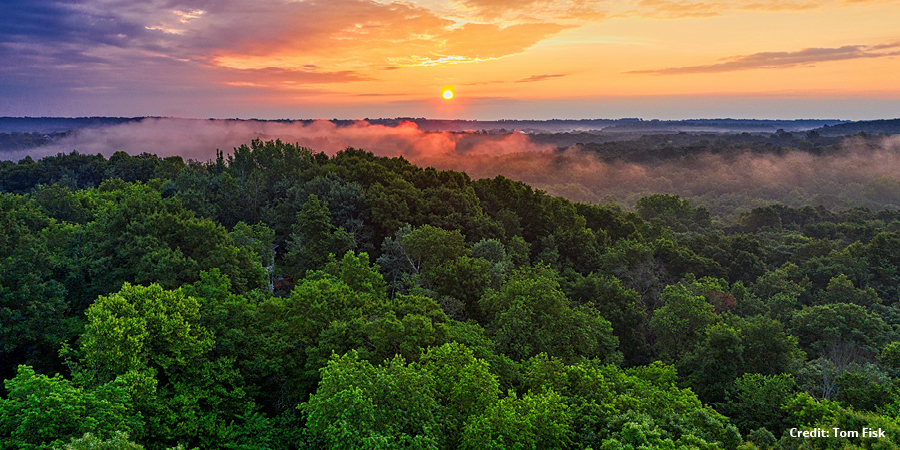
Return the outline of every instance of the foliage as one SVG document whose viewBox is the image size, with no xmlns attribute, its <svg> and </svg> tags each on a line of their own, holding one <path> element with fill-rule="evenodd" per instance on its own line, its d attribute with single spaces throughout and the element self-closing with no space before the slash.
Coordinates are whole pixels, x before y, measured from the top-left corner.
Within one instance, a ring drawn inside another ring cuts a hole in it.
<svg viewBox="0 0 900 450">
<path fill-rule="evenodd" d="M 898 447 L 900 348 L 900 212 L 755 203 L 752 208 L 736 208 L 728 197 L 705 203 L 670 193 L 628 193 L 634 213 L 620 206 L 574 203 L 504 177 L 474 180 L 462 173 L 415 167 L 403 158 L 383 158 L 351 147 L 332 156 L 282 142 L 256 140 L 208 163 L 119 152 L 109 157 L 73 154 L 0 163 L 0 363 L 0 449 L 101 448 L 223 448 L 228 449 L 381 448 L 741 449 L 846 448 L 884 449 Z M 703 143 L 678 134 L 646 138 L 643 151 L 634 143 L 584 147 L 610 160 L 684 157 L 687 165 L 696 152 L 769 152 L 802 142 L 811 151 L 837 151 L 825 136 L 797 137 L 783 132 L 768 138 L 748 134 Z M 785 434 L 790 428 L 882 428 L 886 438 L 797 439 Z M 866 186 L 875 198 L 892 198 L 892 180 Z"/>
<path fill-rule="evenodd" d="M 615 351 L 619 340 L 613 335 L 611 323 L 590 306 L 573 307 L 563 293 L 552 269 L 540 267 L 516 270 L 500 290 L 487 292 L 479 302 L 485 317 L 486 329 L 497 344 L 497 350 L 516 360 L 522 360 L 544 352 L 571 362 L 580 357 L 604 359 L 617 357 Z"/>
<path fill-rule="evenodd" d="M 4 382 L 9 395 L 4 399 L 0 399 L 0 434 L 5 442 L 2 449 L 50 449 L 63 443 L 66 438 L 80 436 L 88 431 L 103 436 L 111 436 L 123 430 L 140 429 L 142 420 L 130 410 L 129 394 L 120 386 L 108 385 L 92 389 L 81 388 L 57 374 L 53 377 L 37 374 L 30 366 L 19 366 L 15 377 Z"/>
</svg>

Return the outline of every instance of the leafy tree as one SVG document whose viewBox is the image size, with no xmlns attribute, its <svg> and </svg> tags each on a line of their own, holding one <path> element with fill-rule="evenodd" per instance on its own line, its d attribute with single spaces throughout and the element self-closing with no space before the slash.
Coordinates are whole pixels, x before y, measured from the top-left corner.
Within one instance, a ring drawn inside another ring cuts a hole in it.
<svg viewBox="0 0 900 450">
<path fill-rule="evenodd" d="M 744 346 L 743 356 L 745 364 L 744 368 L 745 372 L 769 375 L 774 375 L 786 373 L 793 373 L 801 362 L 805 359 L 805 354 L 799 349 L 797 338 L 786 333 L 783 326 L 778 320 L 761 315 L 744 320 L 739 326 L 741 338 Z"/>
<path fill-rule="evenodd" d="M 630 239 L 621 239 L 616 242 L 603 257 L 603 272 L 611 273 L 622 281 L 626 289 L 631 289 L 638 293 L 642 306 L 648 311 L 658 308 L 657 302 L 664 285 L 666 274 L 664 269 L 655 257 L 653 247 L 638 240 Z"/>
<path fill-rule="evenodd" d="M 622 370 L 612 365 L 601 365 L 594 361 L 585 361 L 569 365 L 543 354 L 528 361 L 525 369 L 524 384 L 532 392 L 550 392 L 559 394 L 572 412 L 572 432 L 577 443 L 586 447 L 602 447 L 611 438 L 622 444 L 623 437 L 631 441 L 632 424 L 640 424 L 646 437 L 656 436 L 660 438 L 659 445 L 668 446 L 663 441 L 683 438 L 700 446 L 713 445 L 736 446 L 740 439 L 737 429 L 728 424 L 724 416 L 703 405 L 691 390 L 678 388 L 676 382 L 678 377 L 674 367 L 658 363 Z M 641 442 L 630 442 L 634 445 L 642 445 Z"/>
<path fill-rule="evenodd" d="M 900 370 L 900 342 L 894 341 L 885 346 L 881 353 L 881 361 L 888 367 L 894 370 Z"/>
<path fill-rule="evenodd" d="M 57 184 L 52 185 L 39 185 L 31 195 L 49 216 L 61 221 L 80 224 L 84 225 L 92 219 L 96 206 L 89 195 L 84 191 L 74 191 L 67 187 Z"/>
<path fill-rule="evenodd" d="M 387 298 L 377 267 L 369 267 L 366 255 L 362 254 L 358 257 L 349 252 L 341 262 L 332 263 L 322 272 L 311 272 L 309 277 L 298 284 L 287 298 L 270 297 L 259 306 L 260 332 L 269 336 L 265 341 L 266 360 L 278 370 L 274 375 L 282 384 L 286 401 L 301 401 L 314 390 L 319 380 L 319 372 L 327 363 L 333 353 L 342 354 L 355 349 L 360 357 L 374 363 L 378 363 L 397 354 L 403 355 L 407 360 L 417 360 L 423 348 L 446 343 L 449 335 L 449 320 L 434 299 L 415 295 L 399 295 L 392 299 Z"/>
<path fill-rule="evenodd" d="M 407 365 L 401 357 L 394 358 L 381 367 L 375 367 L 361 358 L 354 351 L 343 356 L 332 358 L 324 369 L 319 389 L 300 407 L 308 416 L 307 423 L 311 432 L 330 448 L 339 449 L 374 448 L 414 448 L 418 449 L 437 448 L 437 439 L 433 434 L 439 426 L 434 417 L 435 403 L 434 380 L 428 374 Z"/>
<path fill-rule="evenodd" d="M 517 270 L 500 290 L 490 290 L 482 298 L 479 303 L 484 314 L 486 327 L 497 344 L 498 350 L 516 360 L 522 360 L 543 352 L 568 360 L 584 357 L 604 359 L 618 357 L 615 351 L 619 341 L 612 333 L 612 325 L 590 306 L 572 307 L 561 288 L 555 274 L 547 266 Z"/>
<path fill-rule="evenodd" d="M 326 265 L 324 272 L 333 276 L 347 285 L 356 292 L 366 293 L 379 297 L 383 297 L 387 291 L 387 287 L 378 265 L 372 265 L 369 261 L 369 255 L 366 253 L 355 254 L 352 250 L 348 250 L 339 261 L 333 261 Z"/>
<path fill-rule="evenodd" d="M 442 263 L 468 254 L 465 244 L 465 236 L 458 230 L 449 231 L 428 225 L 424 225 L 414 229 L 404 237 L 402 244 L 413 262 L 412 266 L 418 270 L 426 270 L 437 266 Z"/>
<path fill-rule="evenodd" d="M 111 381 L 117 376 L 133 370 L 140 371 L 152 368 L 165 369 L 175 364 L 182 365 L 208 351 L 213 344 L 213 338 L 204 328 L 193 325 L 199 320 L 199 304 L 194 298 L 184 296 L 181 291 L 165 291 L 158 284 L 149 287 L 135 286 L 126 283 L 118 293 L 99 297 L 87 311 L 88 323 L 81 341 L 82 366 L 99 382 Z"/>
<path fill-rule="evenodd" d="M 49 449 L 62 445 L 66 438 L 80 436 L 88 431 L 103 436 L 112 436 L 119 431 L 140 430 L 142 425 L 140 418 L 131 410 L 128 392 L 119 385 L 106 385 L 93 389 L 83 389 L 58 375 L 51 377 L 36 373 L 30 366 L 19 366 L 15 377 L 4 382 L 9 395 L 0 401 L 0 438 L 4 449 Z"/>
<path fill-rule="evenodd" d="M 870 411 L 875 411 L 889 403 L 896 390 L 894 381 L 876 366 L 872 364 L 867 364 L 860 367 L 856 367 L 839 375 L 835 380 L 839 394 L 835 398 L 843 404 L 847 405 L 857 410 Z"/>
<path fill-rule="evenodd" d="M 571 271 L 566 273 L 566 282 L 564 288 L 567 296 L 577 305 L 589 305 L 596 309 L 603 317 L 610 321 L 613 327 L 613 333 L 618 337 L 622 351 L 626 361 L 633 364 L 646 361 L 649 357 L 649 347 L 646 340 L 646 313 L 637 293 L 631 289 L 625 289 L 621 281 L 616 278 L 592 273 L 586 276 Z"/>
<path fill-rule="evenodd" d="M 421 286 L 422 278 L 432 287 L 443 288 L 444 294 L 449 295 L 464 293 L 463 298 L 473 296 L 465 288 L 474 286 L 481 291 L 488 281 L 483 276 L 489 276 L 484 261 L 480 262 L 469 259 L 460 263 L 456 259 L 469 256 L 469 250 L 465 245 L 465 238 L 459 230 L 449 231 L 428 225 L 417 228 L 404 227 L 397 231 L 395 238 L 386 238 L 382 246 L 383 255 L 378 259 L 379 265 L 384 269 L 395 291 L 408 292 L 410 288 Z M 463 279 L 456 282 L 468 283 L 468 286 L 455 286 L 454 280 L 448 278 L 453 276 L 456 269 L 471 272 L 465 275 L 476 275 L 476 280 L 470 281 Z"/>
<path fill-rule="evenodd" d="M 846 303 L 859 305 L 868 308 L 874 304 L 881 303 L 874 289 L 870 288 L 864 289 L 858 289 L 854 287 L 853 282 L 848 279 L 846 275 L 842 274 L 837 277 L 831 279 L 826 289 L 819 294 L 818 299 L 818 303 L 823 304 Z"/>
<path fill-rule="evenodd" d="M 801 347 L 809 353 L 822 355 L 826 350 L 826 346 L 836 343 L 848 343 L 859 347 L 867 351 L 876 351 L 880 348 L 883 341 L 890 338 L 893 334 L 890 329 L 880 317 L 869 312 L 862 306 L 844 303 L 836 303 L 825 305 L 806 307 L 795 313 L 790 325 L 791 331 L 798 339 Z"/>
<path fill-rule="evenodd" d="M 558 395 L 552 392 L 537 394 L 525 394 L 520 398 L 512 391 L 508 396 L 491 405 L 481 414 L 471 419 L 464 432 L 460 448 L 465 449 L 545 448 L 550 449 L 561 449 L 570 448 L 569 427 L 571 416 L 565 404 Z"/>
<path fill-rule="evenodd" d="M 275 237 L 274 232 L 262 223 L 258 223 L 252 226 L 248 225 L 243 222 L 238 222 L 229 234 L 229 236 L 237 247 L 241 247 L 248 248 L 257 256 L 257 260 L 264 269 L 267 275 L 268 281 L 271 284 L 275 268 L 275 253 L 273 249 L 273 242 Z"/>
<path fill-rule="evenodd" d="M 323 371 L 319 388 L 301 408 L 308 416 L 308 424 L 314 435 L 332 448 L 459 448 L 465 424 L 497 402 L 499 392 L 496 378 L 488 372 L 488 364 L 474 357 L 471 350 L 459 344 L 446 344 L 428 350 L 421 358 L 421 364 L 408 364 L 399 356 L 387 360 L 379 367 L 359 358 L 358 352 L 352 351 L 342 356 L 333 356 Z"/>
<path fill-rule="evenodd" d="M 741 227 L 748 232 L 755 233 L 762 229 L 766 228 L 776 230 L 782 229 L 782 221 L 778 210 L 772 206 L 755 208 L 749 212 L 741 215 L 740 222 Z"/>
<path fill-rule="evenodd" d="M 240 293 L 265 285 L 265 271 L 257 261 L 257 257 L 250 249 L 236 247 L 225 229 L 211 220 L 197 218 L 194 213 L 185 209 L 176 198 L 163 199 L 159 191 L 151 185 L 130 184 L 119 181 L 107 181 L 94 194 L 100 207 L 95 220 L 85 227 L 85 245 L 80 267 L 84 277 L 83 282 L 89 286 L 85 294 L 93 297 L 116 289 L 125 282 L 143 284 L 158 283 L 169 290 L 198 280 L 201 271 L 217 267 L 230 278 L 234 289 Z"/>
<path fill-rule="evenodd" d="M 341 255 L 355 247 L 353 236 L 342 228 L 337 228 L 332 225 L 330 214 L 327 204 L 322 203 L 315 194 L 310 194 L 301 211 L 297 213 L 297 218 L 293 228 L 294 232 L 288 244 L 288 252 L 285 257 L 286 263 L 292 267 L 296 277 L 300 278 L 307 270 L 316 270 L 322 268 L 326 263 L 330 255 Z"/>
<path fill-rule="evenodd" d="M 62 249 L 54 248 L 54 237 L 62 233 L 61 228 L 45 215 L 34 201 L 15 194 L 0 194 L 0 255 L 0 374 L 10 377 L 18 364 L 27 363 L 46 370 L 61 370 L 56 353 L 60 345 L 76 335 L 80 321 L 75 317 L 79 313 L 68 300 L 65 285 L 58 279 L 56 271 L 64 268 L 66 259 L 59 254 Z"/>
<path fill-rule="evenodd" d="M 790 420 L 787 405 L 796 391 L 796 384 L 792 376 L 787 374 L 775 375 L 767 375 L 747 373 L 735 380 L 733 389 L 730 395 L 731 401 L 722 405 L 722 411 L 730 417 L 743 433 L 749 433 L 753 430 L 763 428 L 779 436 L 789 427 L 797 425 Z"/>
<path fill-rule="evenodd" d="M 656 346 L 660 355 L 670 361 L 679 359 L 703 338 L 703 331 L 717 320 L 711 304 L 707 303 L 703 297 L 692 292 L 685 283 L 667 286 L 661 298 L 664 303 L 662 307 L 655 311 L 650 323 L 650 327 L 656 337 Z"/>
<path fill-rule="evenodd" d="M 129 435 L 118 430 L 110 439 L 104 440 L 89 432 L 84 434 L 81 438 L 74 438 L 68 443 L 61 447 L 54 447 L 54 450 L 143 450 L 144 447 L 129 440 Z"/>
<path fill-rule="evenodd" d="M 508 253 L 505 245 L 499 239 L 484 239 L 472 245 L 472 257 L 483 259 L 490 263 L 491 286 L 495 288 L 499 287 L 506 279 L 509 273 L 516 265 L 513 259 L 513 255 Z"/>
<path fill-rule="evenodd" d="M 688 200 L 682 199 L 677 195 L 654 194 L 650 196 L 639 199 L 635 205 L 635 209 L 639 216 L 645 220 L 657 219 L 669 227 L 678 232 L 703 230 L 711 227 L 711 220 L 709 211 L 704 207 L 693 208 Z"/>
<path fill-rule="evenodd" d="M 98 383 L 116 382 L 131 391 L 135 409 L 147 418 L 146 428 L 139 437 L 152 443 L 154 449 L 164 443 L 191 442 L 205 447 L 250 438 L 252 431 L 240 425 L 252 426 L 253 404 L 246 398 L 241 377 L 234 368 L 234 359 L 208 357 L 215 341 L 213 335 L 200 324 L 200 305 L 196 298 L 185 296 L 181 290 L 167 291 L 155 284 L 148 287 L 126 284 L 119 292 L 99 298 L 87 311 L 88 323 L 80 340 L 79 355 L 76 377 Z"/>
<path fill-rule="evenodd" d="M 464 428 L 471 418 L 483 412 L 497 401 L 499 390 L 497 377 L 490 372 L 487 362 L 476 357 L 471 349 L 459 343 L 450 343 L 431 348 L 421 357 L 421 366 L 423 371 L 430 374 L 435 383 L 437 405 L 435 411 L 436 420 L 441 424 L 441 447 L 449 449 L 458 448 L 463 438 Z"/>
<path fill-rule="evenodd" d="M 742 373 L 745 364 L 744 359 L 745 347 L 738 330 L 726 324 L 720 323 L 708 327 L 704 332 L 705 336 L 703 340 L 699 342 L 693 351 L 678 362 L 686 374 L 685 379 L 700 398 L 709 403 L 720 403 L 725 400 L 727 391 L 734 379 Z"/>
</svg>

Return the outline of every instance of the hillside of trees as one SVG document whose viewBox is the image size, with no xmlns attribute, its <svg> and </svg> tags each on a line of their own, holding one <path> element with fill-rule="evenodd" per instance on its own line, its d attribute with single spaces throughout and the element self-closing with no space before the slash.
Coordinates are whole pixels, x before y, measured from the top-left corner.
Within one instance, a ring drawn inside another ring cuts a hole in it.
<svg viewBox="0 0 900 450">
<path fill-rule="evenodd" d="M 613 204 L 575 203 L 502 176 L 475 180 L 462 172 L 440 171 L 350 148 L 331 156 L 277 141 L 256 141 L 207 162 L 117 152 L 109 158 L 73 153 L 0 165 L 0 449 L 557 449 L 638 450 L 894 449 L 900 447 L 900 210 L 762 205 L 727 221 L 677 195 L 655 194 L 637 198 L 632 211 Z M 797 438 L 797 430 L 882 430 L 884 437 Z M 591 150 L 612 156 L 616 143 Z"/>
</svg>

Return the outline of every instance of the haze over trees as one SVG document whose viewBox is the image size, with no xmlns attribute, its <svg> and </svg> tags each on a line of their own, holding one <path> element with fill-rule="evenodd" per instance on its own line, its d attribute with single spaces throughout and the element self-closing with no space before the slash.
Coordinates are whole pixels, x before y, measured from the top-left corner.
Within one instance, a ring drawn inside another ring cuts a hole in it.
<svg viewBox="0 0 900 450">
<path fill-rule="evenodd" d="M 216 120 L 153 118 L 120 119 L 112 118 L 59 119 L 0 118 L 0 130 L 11 130 L 11 134 L 0 133 L 0 158 L 14 161 L 73 152 L 110 157 L 122 149 L 135 156 L 144 153 L 205 161 L 215 158 L 216 148 L 231 149 L 235 142 L 248 142 L 255 138 L 276 138 L 332 155 L 349 146 L 366 149 L 378 156 L 402 156 L 417 166 L 465 172 L 473 179 L 503 177 L 522 181 L 549 194 L 584 203 L 616 204 L 630 211 L 639 199 L 656 193 L 675 194 L 709 210 L 713 218 L 734 222 L 755 207 L 776 203 L 797 208 L 822 205 L 831 210 L 844 210 L 859 206 L 879 210 L 900 205 L 896 180 L 900 180 L 900 138 L 890 135 L 899 120 L 855 122 L 827 121 L 777 121 L 720 119 L 677 121 L 626 119 L 613 120 L 483 121 L 445 121 L 416 118 L 353 120 Z M 44 146 L 22 149 L 26 141 Z M 853 131 L 851 136 L 834 130 Z"/>
<path fill-rule="evenodd" d="M 896 448 L 900 443 L 900 302 L 900 213 L 894 207 L 837 209 L 819 205 L 760 204 L 733 218 L 674 194 L 654 193 L 637 198 L 631 211 L 614 204 L 572 202 L 503 176 L 474 180 L 466 173 L 434 169 L 348 147 L 332 156 L 282 142 L 257 140 L 206 162 L 119 152 L 108 158 L 74 153 L 0 164 L 0 429 L 1 449 L 104 448 L 204 448 L 641 449 Z M 790 429 L 882 429 L 886 437 L 807 439 L 790 437 Z M 614 145 L 591 150 L 614 158 Z M 617 158 L 635 157 L 620 148 Z"/>
</svg>

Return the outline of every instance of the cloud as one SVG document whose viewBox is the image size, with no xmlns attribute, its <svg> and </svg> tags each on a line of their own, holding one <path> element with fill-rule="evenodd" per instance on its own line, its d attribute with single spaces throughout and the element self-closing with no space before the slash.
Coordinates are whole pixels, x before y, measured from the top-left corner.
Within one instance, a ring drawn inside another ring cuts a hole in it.
<svg viewBox="0 0 900 450">
<path fill-rule="evenodd" d="M 641 0 L 637 2 L 638 10 L 638 15 L 651 17 L 675 19 L 678 18 L 689 18 L 717 16 L 721 13 L 716 10 L 717 6 L 709 3 L 680 2 L 664 0 Z"/>
<path fill-rule="evenodd" d="M 542 21 L 594 21 L 604 19 L 610 6 L 607 1 L 597 0 L 462 0 L 458 2 L 461 7 L 457 14 L 477 20 L 493 20 L 498 19 L 510 21 L 524 20 L 533 22 Z"/>
<path fill-rule="evenodd" d="M 496 17 L 501 15 L 506 12 L 515 11 L 520 11 L 532 7 L 538 3 L 546 3 L 545 1 L 537 0 L 462 0 L 460 3 L 466 8 L 470 10 L 474 10 L 478 16 L 485 17 Z"/>
<path fill-rule="evenodd" d="M 516 83 L 533 82 L 541 81 L 554 78 L 563 77 L 568 74 L 545 74 L 543 75 L 533 75 L 529 77 L 516 81 Z"/>
<path fill-rule="evenodd" d="M 479 59 L 496 58 L 521 52 L 527 48 L 561 31 L 575 26 L 550 23 L 530 23 L 511 25 L 506 27 L 490 24 L 479 24 L 469 23 L 440 36 L 447 41 L 436 53 L 436 55 L 459 56 L 471 59 Z"/>
<path fill-rule="evenodd" d="M 145 34 L 147 30 L 139 23 L 125 18 L 104 8 L 102 4 L 94 4 L 74 2 L 43 2 L 24 0 L 5 0 L 0 15 L 0 42 L 7 43 L 13 42 L 52 43 L 64 42 L 78 44 L 125 46 L 132 40 Z"/>
<path fill-rule="evenodd" d="M 247 11 L 238 6 L 231 10 L 206 14 L 195 22 L 209 21 L 211 25 L 184 34 L 182 38 L 199 41 L 206 39 L 215 44 L 209 48 L 207 60 L 211 65 L 237 69 L 275 67 L 288 69 L 313 64 L 328 70 L 349 70 L 364 71 L 405 66 L 469 62 L 502 57 L 520 52 L 573 25 L 562 25 L 539 20 L 526 23 L 501 24 L 487 23 L 465 23 L 461 24 L 434 11 L 411 3 L 382 3 L 369 0 L 330 0 L 326 2 L 264 2 L 262 7 Z"/>
<path fill-rule="evenodd" d="M 361 120 L 347 126 L 337 126 L 332 121 L 292 122 L 216 120 L 160 118 L 145 118 L 140 121 L 105 127 L 83 129 L 49 147 L 34 149 L 42 153 L 30 153 L 36 157 L 77 150 L 82 153 L 111 155 L 120 149 L 132 154 L 147 152 L 163 156 L 177 155 L 201 161 L 214 159 L 216 149 L 228 150 L 257 138 L 268 140 L 280 139 L 331 154 L 350 146 L 370 150 L 381 156 L 412 158 L 424 166 L 437 164 L 443 167 L 452 166 L 459 158 L 524 152 L 529 153 L 550 150 L 552 146 L 532 143 L 526 134 L 516 133 L 512 135 L 478 135 L 470 133 L 430 132 L 419 129 L 415 123 L 405 121 L 396 127 L 370 124 Z"/>
<path fill-rule="evenodd" d="M 348 70 L 331 72 L 323 71 L 313 68 L 305 69 L 301 68 L 295 69 L 272 68 L 252 69 L 226 69 L 218 71 L 217 76 L 221 83 L 236 85 L 251 83 L 257 86 L 274 87 L 285 89 L 291 89 L 299 86 L 311 84 L 322 84 L 345 83 L 373 80 L 372 77 Z"/>
<path fill-rule="evenodd" d="M 0 69 L 4 85 L 35 83 L 31 74 L 39 74 L 43 84 L 56 82 L 74 89 L 87 89 L 91 83 L 107 86 L 125 86 L 135 77 L 169 90 L 196 89 L 211 79 L 221 85 L 293 90 L 298 85 L 323 85 L 375 80 L 384 71 L 407 66 L 449 64 L 483 61 L 519 53 L 573 25 L 537 20 L 496 23 L 466 23 L 410 2 L 381 2 L 373 0 L 338 0 L 318 1 L 262 0 L 250 2 L 242 0 L 72 0 L 37 2 L 30 0 L 11 0 L 0 6 L 0 58 L 5 62 Z M 154 82 L 154 78 L 166 78 L 168 84 Z M 519 1 L 519 7 L 535 2 Z"/>
<path fill-rule="evenodd" d="M 630 71 L 624 73 L 635 74 L 670 75 L 730 72 L 744 70 L 797 67 L 822 62 L 868 58 L 880 58 L 900 55 L 900 50 L 890 51 L 884 51 L 900 48 L 900 41 L 888 44 L 874 46 L 852 45 L 835 48 L 809 48 L 794 52 L 765 52 L 739 56 L 729 58 L 724 62 L 709 65 L 678 67 L 659 69 Z"/>
<path fill-rule="evenodd" d="M 790 11 L 800 11 L 821 8 L 822 4 L 816 1 L 807 1 L 799 2 L 789 1 L 771 0 L 773 1 L 751 3 L 740 7 L 739 9 L 750 10 L 775 12 Z"/>
<path fill-rule="evenodd" d="M 506 83 L 506 81 L 494 80 L 492 81 L 485 81 L 471 82 L 459 83 L 459 85 L 468 86 L 486 85 L 495 84 L 499 84 Z"/>
</svg>

